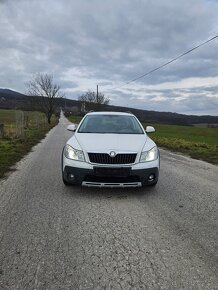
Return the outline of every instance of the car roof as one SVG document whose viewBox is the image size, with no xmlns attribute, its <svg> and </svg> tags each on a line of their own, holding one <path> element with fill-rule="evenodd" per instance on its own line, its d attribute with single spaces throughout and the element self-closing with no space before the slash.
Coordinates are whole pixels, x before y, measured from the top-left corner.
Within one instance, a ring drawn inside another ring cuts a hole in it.
<svg viewBox="0 0 218 290">
<path fill-rule="evenodd" d="M 97 112 L 90 112 L 85 115 L 129 115 L 133 116 L 133 114 L 128 112 L 123 112 L 107 111 L 101 111 Z"/>
</svg>

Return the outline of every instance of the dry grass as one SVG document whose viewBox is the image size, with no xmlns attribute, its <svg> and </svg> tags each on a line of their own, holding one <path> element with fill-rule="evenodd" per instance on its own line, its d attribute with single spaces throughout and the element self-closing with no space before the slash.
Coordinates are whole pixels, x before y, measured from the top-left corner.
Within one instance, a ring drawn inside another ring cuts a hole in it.
<svg viewBox="0 0 218 290">
<path fill-rule="evenodd" d="M 28 126 L 24 128 L 22 136 L 17 136 L 16 123 L 16 110 L 0 110 L 0 122 L 5 124 L 6 131 L 5 138 L 0 139 L 0 177 L 4 176 L 4 175 L 10 168 L 13 165 L 23 157 L 34 145 L 38 143 L 53 126 L 57 124 L 57 119 L 53 118 L 51 125 L 48 125 L 45 121 L 43 114 L 39 112 L 25 112 L 26 116 L 28 113 Z"/>
</svg>

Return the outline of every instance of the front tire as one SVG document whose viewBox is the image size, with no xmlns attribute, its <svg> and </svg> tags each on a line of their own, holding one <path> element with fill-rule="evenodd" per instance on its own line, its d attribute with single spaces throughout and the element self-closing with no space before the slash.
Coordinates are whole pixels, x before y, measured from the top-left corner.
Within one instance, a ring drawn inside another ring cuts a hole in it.
<svg viewBox="0 0 218 290">
<path fill-rule="evenodd" d="M 156 186 L 158 181 L 156 181 L 153 183 L 148 185 L 148 186 L 152 187 Z"/>
<path fill-rule="evenodd" d="M 72 184 L 65 180 L 63 171 L 62 174 L 62 179 L 65 186 L 69 186 L 72 185 Z"/>
</svg>

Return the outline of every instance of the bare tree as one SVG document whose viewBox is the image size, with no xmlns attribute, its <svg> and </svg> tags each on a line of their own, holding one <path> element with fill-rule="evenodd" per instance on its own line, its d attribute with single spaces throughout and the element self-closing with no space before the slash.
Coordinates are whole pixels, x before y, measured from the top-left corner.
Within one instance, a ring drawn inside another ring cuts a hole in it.
<svg viewBox="0 0 218 290">
<path fill-rule="evenodd" d="M 54 114 L 56 110 L 58 105 L 57 100 L 57 98 L 61 98 L 64 96 L 63 95 L 60 91 L 60 86 L 54 83 L 53 80 L 53 76 L 48 74 L 37 74 L 34 78 L 27 83 L 27 85 L 28 95 L 32 97 L 32 103 L 35 109 L 42 111 L 46 116 L 48 122 L 50 125 L 52 115 Z"/>
<path fill-rule="evenodd" d="M 86 93 L 78 97 L 78 100 L 85 104 L 86 109 L 91 110 L 91 109 L 98 110 L 101 108 L 101 105 L 108 105 L 110 101 L 110 99 L 105 97 L 104 94 L 100 93 L 97 94 L 93 91 L 87 91 Z"/>
</svg>

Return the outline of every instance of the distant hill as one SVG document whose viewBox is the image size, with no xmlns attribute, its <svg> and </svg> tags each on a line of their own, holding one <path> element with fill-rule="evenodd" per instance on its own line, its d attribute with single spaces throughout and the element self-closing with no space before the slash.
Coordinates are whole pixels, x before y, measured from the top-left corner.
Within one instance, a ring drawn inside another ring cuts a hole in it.
<svg viewBox="0 0 218 290">
<path fill-rule="evenodd" d="M 169 112 L 161 112 L 155 111 L 143 110 L 132 108 L 128 108 L 116 106 L 110 106 L 110 110 L 117 111 L 130 111 L 140 119 L 140 121 L 141 121 L 153 124 L 156 123 L 170 124 L 181 125 L 186 125 L 201 124 L 205 123 L 206 124 L 218 124 L 218 116 L 210 116 L 205 115 L 201 116 L 193 115 L 188 115 Z"/>
<path fill-rule="evenodd" d="M 14 96 L 19 98 L 20 97 L 25 96 L 25 95 L 15 91 L 8 89 L 4 89 L 0 88 L 0 98 L 1 96 L 5 97 L 3 96 L 7 96 L 11 97 L 9 96 Z"/>
<path fill-rule="evenodd" d="M 141 110 L 133 108 L 128 108 L 119 106 L 107 105 L 102 106 L 102 110 L 109 111 L 130 111 L 138 117 L 141 121 L 149 123 L 163 123 L 167 124 L 188 125 L 204 123 L 211 124 L 218 124 L 218 116 L 204 116 L 188 115 L 180 114 L 169 112 L 161 112 L 145 110 Z M 6 89 L 0 89 L 0 108 L 5 109 L 13 109 L 32 110 L 31 98 L 28 96 L 12 90 Z M 77 115 L 81 114 L 81 102 L 75 100 L 59 98 L 55 101 L 57 101 L 59 107 L 69 112 L 72 112 Z"/>
<path fill-rule="evenodd" d="M 7 109 L 16 109 L 31 110 L 31 108 L 30 99 L 25 95 L 15 91 L 8 89 L 1 89 L 0 87 L 0 108 Z"/>
</svg>

